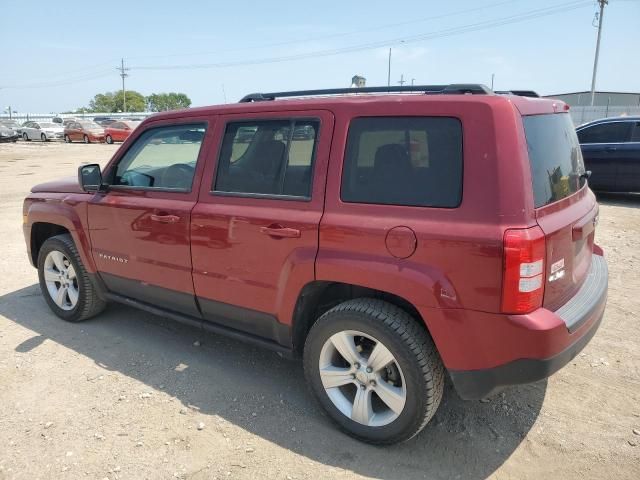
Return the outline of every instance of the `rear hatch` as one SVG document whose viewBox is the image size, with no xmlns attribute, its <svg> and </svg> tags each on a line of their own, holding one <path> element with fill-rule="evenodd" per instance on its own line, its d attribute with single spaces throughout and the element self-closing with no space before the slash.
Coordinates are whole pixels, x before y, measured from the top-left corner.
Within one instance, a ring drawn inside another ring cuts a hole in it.
<svg viewBox="0 0 640 480">
<path fill-rule="evenodd" d="M 532 179 L 537 222 L 544 233 L 546 242 L 545 283 L 543 306 L 550 310 L 556 310 L 577 292 L 587 276 L 591 263 L 598 209 L 595 197 L 587 187 L 583 159 L 574 126 L 568 112 L 524 116 L 523 121 L 527 142 Z"/>
</svg>

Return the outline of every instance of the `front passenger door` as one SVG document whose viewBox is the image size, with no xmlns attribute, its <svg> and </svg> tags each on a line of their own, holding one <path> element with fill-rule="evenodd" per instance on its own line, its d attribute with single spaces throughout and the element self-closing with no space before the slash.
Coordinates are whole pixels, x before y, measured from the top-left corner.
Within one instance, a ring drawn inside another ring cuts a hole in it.
<svg viewBox="0 0 640 480">
<path fill-rule="evenodd" d="M 105 171 L 105 178 L 109 184 L 107 192 L 97 193 L 88 206 L 88 216 L 93 258 L 104 282 L 110 291 L 183 314 L 198 317 L 199 311 L 195 301 L 191 270 L 190 226 L 191 212 L 197 200 L 197 192 L 206 150 L 203 146 L 208 123 L 205 119 L 190 120 L 186 123 L 175 123 L 148 126 L 125 152 L 114 160 Z"/>
</svg>

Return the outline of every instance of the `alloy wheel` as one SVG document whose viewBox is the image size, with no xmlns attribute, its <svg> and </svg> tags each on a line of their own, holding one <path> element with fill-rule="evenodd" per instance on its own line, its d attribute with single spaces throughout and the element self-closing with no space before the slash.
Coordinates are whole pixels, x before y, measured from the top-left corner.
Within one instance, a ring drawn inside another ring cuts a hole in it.
<svg viewBox="0 0 640 480">
<path fill-rule="evenodd" d="M 58 307 L 64 310 L 72 310 L 77 305 L 79 297 L 79 288 L 75 270 L 69 258 L 63 253 L 57 250 L 53 250 L 45 257 L 44 268 L 44 279 L 48 292 L 52 299 Z"/>
<path fill-rule="evenodd" d="M 324 344 L 320 354 L 318 366 L 322 383 L 327 395 L 337 409 L 350 419 L 365 426 L 378 427 L 390 424 L 399 417 L 403 410 L 407 399 L 406 383 L 401 369 L 397 361 L 388 348 L 375 338 L 362 332 L 349 330 L 339 332 L 331 336 Z"/>
</svg>

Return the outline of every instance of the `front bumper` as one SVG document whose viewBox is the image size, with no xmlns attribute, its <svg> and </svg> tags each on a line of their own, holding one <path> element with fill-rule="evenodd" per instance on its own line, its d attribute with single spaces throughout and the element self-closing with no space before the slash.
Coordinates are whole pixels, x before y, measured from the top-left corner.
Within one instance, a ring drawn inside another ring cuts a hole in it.
<svg viewBox="0 0 640 480">
<path fill-rule="evenodd" d="M 20 135 L 16 134 L 15 135 L 7 136 L 0 136 L 0 142 L 13 142 L 17 141 L 20 137 Z"/>
<path fill-rule="evenodd" d="M 531 326 L 531 341 L 538 343 L 546 341 L 546 350 L 550 355 L 539 358 L 519 358 L 509 362 L 489 368 L 468 370 L 449 370 L 452 381 L 460 396 L 465 399 L 481 399 L 493 395 L 508 386 L 534 382 L 547 378 L 571 361 L 587 344 L 595 334 L 600 325 L 606 305 L 608 285 L 608 272 L 606 260 L 601 256 L 594 254 L 590 271 L 581 288 L 568 302 L 555 312 L 551 312 L 543 308 L 525 316 L 527 324 Z M 562 328 L 552 327 L 545 331 L 541 326 L 548 324 L 552 325 L 557 318 L 562 321 Z M 528 341 L 524 335 L 520 341 Z"/>
</svg>

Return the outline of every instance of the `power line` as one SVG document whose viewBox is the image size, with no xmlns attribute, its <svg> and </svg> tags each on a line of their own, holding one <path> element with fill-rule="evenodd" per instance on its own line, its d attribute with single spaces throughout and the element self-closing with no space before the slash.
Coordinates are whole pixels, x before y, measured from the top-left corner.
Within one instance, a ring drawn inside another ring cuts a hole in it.
<svg viewBox="0 0 640 480">
<path fill-rule="evenodd" d="M 566 12 L 591 5 L 591 1 L 575 1 L 553 7 L 548 7 L 487 21 L 450 28 L 438 31 L 419 34 L 406 37 L 401 37 L 351 46 L 292 55 L 242 61 L 235 61 L 214 63 L 167 65 L 142 65 L 130 67 L 137 70 L 183 70 L 217 68 L 225 68 L 237 66 L 254 65 L 276 63 L 312 58 L 330 56 L 367 50 L 404 43 L 410 43 L 452 36 L 530 20 L 559 13 Z"/>
<path fill-rule="evenodd" d="M 333 39 L 392 28 L 402 26 L 419 23 L 429 22 L 449 17 L 467 14 L 489 9 L 508 4 L 517 2 L 522 0 L 506 0 L 478 7 L 450 12 L 444 14 L 416 19 L 400 22 L 385 24 L 351 31 L 300 39 L 269 43 L 263 43 L 258 45 L 221 50 L 203 52 L 179 53 L 174 54 L 135 56 L 128 56 L 129 60 L 152 58 L 163 58 L 217 55 L 227 53 L 292 45 L 298 45 L 323 40 Z"/>
<path fill-rule="evenodd" d="M 0 88 L 22 89 L 43 88 L 68 85 L 75 83 L 96 79 L 112 75 L 112 70 L 106 70 L 80 75 L 82 76 L 76 76 L 65 79 L 56 80 L 48 82 L 43 82 L 22 84 L 6 85 L 0 86 Z"/>
</svg>

